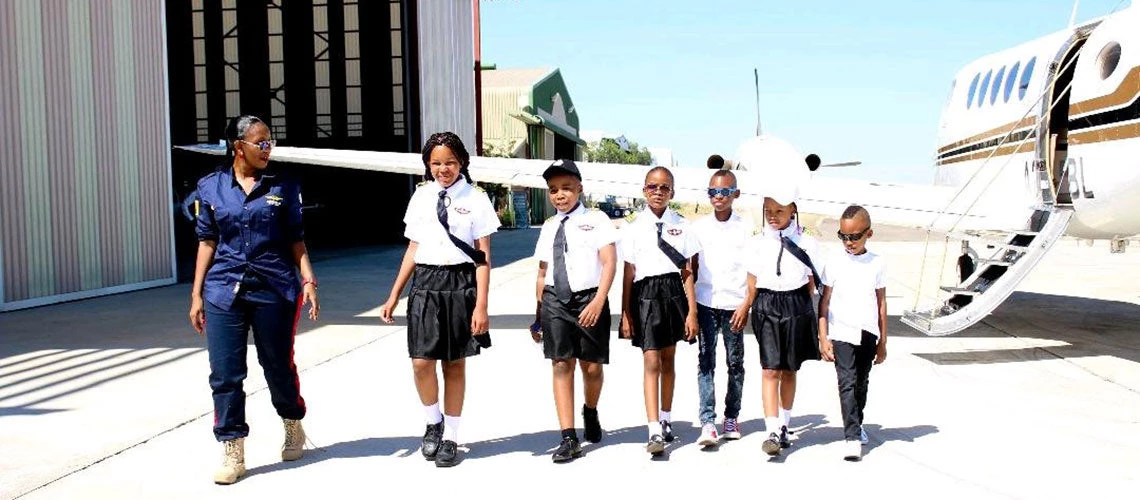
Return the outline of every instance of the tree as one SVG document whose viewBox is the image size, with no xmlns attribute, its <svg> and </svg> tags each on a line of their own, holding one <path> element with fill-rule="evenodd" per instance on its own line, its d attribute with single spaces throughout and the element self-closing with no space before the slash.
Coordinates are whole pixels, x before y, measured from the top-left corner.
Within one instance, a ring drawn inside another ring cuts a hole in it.
<svg viewBox="0 0 1140 500">
<path fill-rule="evenodd" d="M 590 162 L 647 165 L 651 164 L 651 155 L 647 149 L 639 146 L 633 142 L 629 142 L 629 151 L 624 151 L 613 139 L 603 139 L 596 143 L 589 144 L 584 150 L 585 160 Z"/>
</svg>

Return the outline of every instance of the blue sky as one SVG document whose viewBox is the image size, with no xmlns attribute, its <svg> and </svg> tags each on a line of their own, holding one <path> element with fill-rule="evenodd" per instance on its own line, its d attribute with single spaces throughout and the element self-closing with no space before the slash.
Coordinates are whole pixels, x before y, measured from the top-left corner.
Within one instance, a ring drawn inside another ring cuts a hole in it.
<svg viewBox="0 0 1140 500">
<path fill-rule="evenodd" d="M 702 166 L 710 153 L 732 156 L 738 144 L 755 132 L 754 67 L 759 69 L 761 119 L 764 132 L 791 141 L 802 153 L 816 152 L 827 162 L 862 160 L 863 166 L 829 170 L 828 174 L 905 182 L 928 183 L 933 179 L 932 156 L 938 117 L 955 72 L 973 59 L 1065 28 L 1073 5 L 1070 0 L 806 1 L 730 0 L 675 1 L 625 0 L 481 0 L 482 60 L 502 68 L 550 66 L 560 68 L 584 128 L 618 132 L 644 146 L 671 147 L 682 166 Z M 1087 0 L 1080 3 L 1077 20 L 1091 19 L 1127 5 L 1127 0 Z"/>
</svg>

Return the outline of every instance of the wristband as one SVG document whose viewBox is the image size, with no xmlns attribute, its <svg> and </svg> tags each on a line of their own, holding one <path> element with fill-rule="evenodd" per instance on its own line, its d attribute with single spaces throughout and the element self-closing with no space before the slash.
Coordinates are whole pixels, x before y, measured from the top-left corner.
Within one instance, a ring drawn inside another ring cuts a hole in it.
<svg viewBox="0 0 1140 500">
<path fill-rule="evenodd" d="M 319 287 L 315 278 L 313 279 L 307 279 L 303 280 L 302 285 L 302 287 L 307 286 L 305 285 L 311 284 L 315 287 L 313 288 L 319 288 Z"/>
</svg>

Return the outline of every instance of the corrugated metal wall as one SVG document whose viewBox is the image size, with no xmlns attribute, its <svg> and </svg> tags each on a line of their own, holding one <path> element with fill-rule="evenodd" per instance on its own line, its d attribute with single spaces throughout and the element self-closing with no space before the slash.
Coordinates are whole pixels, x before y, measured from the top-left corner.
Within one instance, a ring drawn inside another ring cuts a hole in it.
<svg viewBox="0 0 1140 500">
<path fill-rule="evenodd" d="M 173 282 L 171 190 L 167 120 L 162 2 L 150 0 L 76 0 L 4 1 L 0 2 L 0 93 L 0 242 L 0 257 L 3 261 L 0 311 Z"/>
<path fill-rule="evenodd" d="M 418 4 L 419 78 L 423 139 L 438 131 L 453 131 L 463 140 L 468 150 L 474 152 L 476 148 L 475 139 L 473 27 L 472 3 L 465 0 L 420 0 Z"/>
<path fill-rule="evenodd" d="M 517 114 L 520 110 L 519 100 L 522 99 L 529 104 L 531 87 L 512 87 L 514 88 L 483 89 L 483 136 L 485 142 L 493 144 L 497 147 L 508 147 L 513 146 L 514 142 L 527 137 L 527 128 L 525 123 L 511 116 L 512 112 Z"/>
</svg>

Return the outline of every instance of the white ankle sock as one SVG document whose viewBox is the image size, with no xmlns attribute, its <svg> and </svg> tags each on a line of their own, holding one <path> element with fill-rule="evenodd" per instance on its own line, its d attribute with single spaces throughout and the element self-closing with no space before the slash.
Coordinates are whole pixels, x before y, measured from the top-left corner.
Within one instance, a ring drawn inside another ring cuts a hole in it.
<svg viewBox="0 0 1140 500">
<path fill-rule="evenodd" d="M 782 420 L 778 416 L 774 417 L 765 417 L 766 432 L 780 434 L 780 428 L 782 425 Z"/>
<path fill-rule="evenodd" d="M 457 437 L 458 430 L 460 423 L 461 417 L 459 416 L 444 415 L 444 427 L 443 440 L 447 440 L 455 442 L 458 442 Z"/>
<path fill-rule="evenodd" d="M 671 411 L 661 410 L 659 412 L 659 420 L 667 422 L 671 422 Z"/>
<path fill-rule="evenodd" d="M 431 405 L 425 405 L 424 407 L 426 424 L 432 425 L 440 423 L 443 419 L 438 402 Z"/>
<path fill-rule="evenodd" d="M 782 426 L 790 427 L 791 409 L 779 408 L 779 416 L 782 421 Z"/>
<path fill-rule="evenodd" d="M 660 422 L 649 422 L 648 427 L 649 437 L 651 438 L 655 435 L 662 435 L 662 427 Z"/>
</svg>

